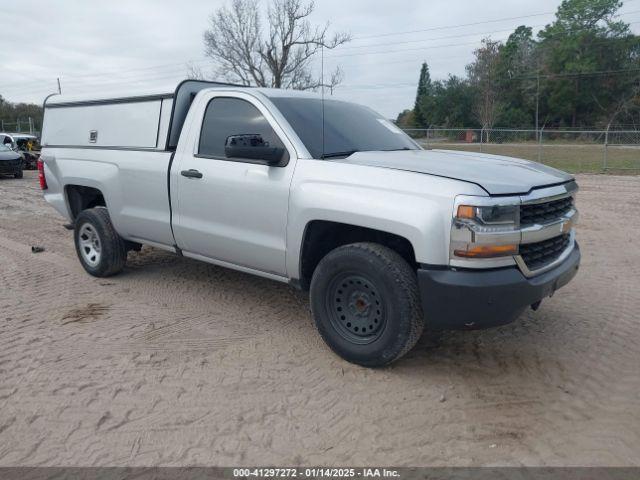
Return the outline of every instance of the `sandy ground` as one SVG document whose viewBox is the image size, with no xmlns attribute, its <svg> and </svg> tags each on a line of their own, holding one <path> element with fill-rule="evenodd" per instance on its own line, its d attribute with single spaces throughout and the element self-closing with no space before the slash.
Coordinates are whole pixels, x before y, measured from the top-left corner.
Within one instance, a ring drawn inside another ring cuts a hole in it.
<svg viewBox="0 0 640 480">
<path fill-rule="evenodd" d="M 640 190 L 640 177 L 579 176 L 583 265 L 574 282 L 509 326 L 486 331 L 448 333 L 422 339 L 415 350 L 389 369 L 369 370 L 346 363 L 331 353 L 316 334 L 304 295 L 287 286 L 149 249 L 129 256 L 129 267 L 118 277 L 97 280 L 85 274 L 74 255 L 71 233 L 62 228 L 62 219 L 42 200 L 33 171 L 22 180 L 0 179 L 0 465 L 318 465 L 640 465 Z M 32 255 L 30 245 L 44 245 L 46 252 Z"/>
</svg>

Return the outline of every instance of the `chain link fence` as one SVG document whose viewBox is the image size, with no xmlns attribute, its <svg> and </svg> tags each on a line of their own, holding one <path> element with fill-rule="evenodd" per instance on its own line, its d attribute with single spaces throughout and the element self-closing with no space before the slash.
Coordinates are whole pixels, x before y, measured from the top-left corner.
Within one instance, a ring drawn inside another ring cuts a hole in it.
<svg viewBox="0 0 640 480">
<path fill-rule="evenodd" d="M 29 117 L 24 119 L 19 118 L 11 121 L 5 120 L 0 120 L 0 132 L 9 133 L 26 133 L 34 135 L 39 136 L 38 126 L 33 118 Z"/>
<path fill-rule="evenodd" d="M 640 130 L 538 130 L 510 129 L 430 128 L 428 129 L 404 129 L 407 133 L 425 148 L 469 151 L 523 158 L 539 162 L 573 173 L 585 172 L 640 173 Z"/>
</svg>

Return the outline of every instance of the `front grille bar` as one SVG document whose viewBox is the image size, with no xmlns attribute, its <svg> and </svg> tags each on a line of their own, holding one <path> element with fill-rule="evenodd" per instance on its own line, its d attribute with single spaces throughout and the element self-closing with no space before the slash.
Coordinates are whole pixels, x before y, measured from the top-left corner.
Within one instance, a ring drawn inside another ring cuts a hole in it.
<svg viewBox="0 0 640 480">
<path fill-rule="evenodd" d="M 537 224 L 543 224 L 554 221 L 561 217 L 573 209 L 573 196 L 564 198 L 544 203 L 531 204 L 527 205 L 521 205 L 520 210 L 520 223 L 521 227 L 525 227 Z"/>
<path fill-rule="evenodd" d="M 543 242 L 525 245 L 520 245 L 520 253 L 514 258 L 522 273 L 527 277 L 532 277 L 540 274 L 552 269 L 564 261 L 575 247 L 575 231 L 571 230 L 569 234 L 559 236 Z"/>
</svg>

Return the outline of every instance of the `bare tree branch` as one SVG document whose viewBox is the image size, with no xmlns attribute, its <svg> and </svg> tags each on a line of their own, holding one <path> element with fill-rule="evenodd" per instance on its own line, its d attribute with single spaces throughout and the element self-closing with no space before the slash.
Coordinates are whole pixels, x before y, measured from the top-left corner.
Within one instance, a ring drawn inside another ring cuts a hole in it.
<svg viewBox="0 0 640 480">
<path fill-rule="evenodd" d="M 482 47 L 474 51 L 475 58 L 474 62 L 467 66 L 467 69 L 471 83 L 476 89 L 476 99 L 474 109 L 476 115 L 483 129 L 489 129 L 493 127 L 503 107 L 499 98 L 498 77 L 499 73 L 498 66 L 501 43 L 486 38 L 482 40 Z"/>
<path fill-rule="evenodd" d="M 210 28 L 204 34 L 205 54 L 215 62 L 218 74 L 229 81 L 265 87 L 304 89 L 316 89 L 323 85 L 333 88 L 342 81 L 343 75 L 339 68 L 331 74 L 329 82 L 323 82 L 323 78 L 316 78 L 311 65 L 313 58 L 322 48 L 333 49 L 351 40 L 351 35 L 343 33 L 328 34 L 329 24 L 313 27 L 308 19 L 314 10 L 314 1 L 306 3 L 302 0 L 273 0 L 267 12 L 267 28 L 263 29 L 257 0 L 232 0 L 230 6 L 221 8 L 210 17 Z"/>
<path fill-rule="evenodd" d="M 187 73 L 187 78 L 195 80 L 203 80 L 207 78 L 207 77 L 200 66 L 193 62 L 186 63 Z"/>
<path fill-rule="evenodd" d="M 635 110 L 640 110 L 640 76 L 634 79 L 629 90 L 621 95 L 617 100 L 607 107 L 603 106 L 602 104 L 594 93 L 590 95 L 600 110 L 602 110 L 606 117 L 607 128 L 608 130 L 621 112 L 631 113 Z"/>
</svg>

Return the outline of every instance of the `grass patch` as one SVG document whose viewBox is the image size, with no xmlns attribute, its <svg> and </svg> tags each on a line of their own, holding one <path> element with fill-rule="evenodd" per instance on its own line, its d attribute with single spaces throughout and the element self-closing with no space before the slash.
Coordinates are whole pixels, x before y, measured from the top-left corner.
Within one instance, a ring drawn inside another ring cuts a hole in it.
<svg viewBox="0 0 640 480">
<path fill-rule="evenodd" d="M 604 145 L 553 143 L 543 144 L 542 149 L 535 143 L 509 144 L 482 144 L 482 151 L 480 143 L 442 143 L 430 143 L 429 148 L 478 152 L 521 158 L 536 161 L 572 173 L 615 173 L 640 174 L 640 146 L 609 146 L 607 153 L 607 170 L 604 169 Z M 421 145 L 426 146 L 423 140 Z"/>
</svg>

